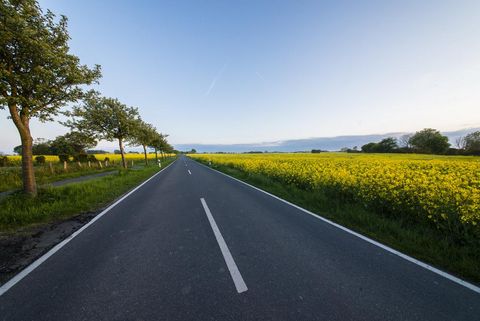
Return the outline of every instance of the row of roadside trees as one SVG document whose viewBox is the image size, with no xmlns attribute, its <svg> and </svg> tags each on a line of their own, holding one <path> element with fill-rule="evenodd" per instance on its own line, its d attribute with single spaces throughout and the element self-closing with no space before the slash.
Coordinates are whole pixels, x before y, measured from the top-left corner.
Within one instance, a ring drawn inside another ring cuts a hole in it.
<svg viewBox="0 0 480 321">
<path fill-rule="evenodd" d="M 144 152 L 145 162 L 148 165 L 147 148 L 149 147 L 154 149 L 157 155 L 159 151 L 163 154 L 164 152 L 169 153 L 173 151 L 173 147 L 167 142 L 166 135 L 159 133 L 154 126 L 143 121 L 140 116 L 137 108 L 127 106 L 115 98 L 102 97 L 97 91 L 89 91 L 85 96 L 81 105 L 74 106 L 71 111 L 63 113 L 70 118 L 62 123 L 74 131 L 82 133 L 100 140 L 117 141 L 122 159 L 122 165 L 126 168 L 127 166 L 125 158 L 125 143 L 138 146 L 142 146 Z"/>
<path fill-rule="evenodd" d="M 456 148 L 451 147 L 447 136 L 442 135 L 437 129 L 426 128 L 413 134 L 405 135 L 397 139 L 393 137 L 388 137 L 378 142 L 373 142 L 366 144 L 361 147 L 361 151 L 367 153 L 417 153 L 438 154 L 442 155 L 446 154 L 455 155 L 480 155 L 480 131 L 473 132 L 463 137 L 458 138 L 456 142 Z"/>
<path fill-rule="evenodd" d="M 143 146 L 146 159 L 146 149 L 148 145 L 156 150 L 169 151 L 171 147 L 166 140 L 167 136 L 157 132 L 155 128 L 141 119 L 137 108 L 127 106 L 114 98 L 103 97 L 96 91 L 87 91 L 86 86 L 98 83 L 101 76 L 101 68 L 98 64 L 92 67 L 81 64 L 79 58 L 71 53 L 68 43 L 70 39 L 67 27 L 67 19 L 64 15 L 57 18 L 51 11 L 43 11 L 36 0 L 0 0 L 0 109 L 7 109 L 11 118 L 17 129 L 21 140 L 22 174 L 24 191 L 27 195 L 36 196 L 37 190 L 32 155 L 33 140 L 30 125 L 31 120 L 35 118 L 43 122 L 52 121 L 58 114 L 65 114 L 69 119 L 62 123 L 72 129 L 71 135 L 79 135 L 93 139 L 117 140 L 122 156 L 122 163 L 125 168 L 124 143 L 129 142 Z M 72 110 L 65 112 L 63 108 L 70 103 L 76 104 Z"/>
</svg>

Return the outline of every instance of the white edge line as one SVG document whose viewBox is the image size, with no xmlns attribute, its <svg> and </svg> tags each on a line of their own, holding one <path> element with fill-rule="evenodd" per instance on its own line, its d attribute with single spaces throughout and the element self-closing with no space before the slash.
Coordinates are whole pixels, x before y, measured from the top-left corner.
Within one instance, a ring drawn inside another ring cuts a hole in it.
<svg viewBox="0 0 480 321">
<path fill-rule="evenodd" d="M 36 260 L 17 274 L 11 279 L 0 287 L 0 296 L 1 296 L 44 262 L 68 243 L 74 238 L 117 205 L 145 184 L 151 180 L 165 170 L 177 160 L 174 161 L 164 168 L 137 186 L 112 204 L 75 232 L 49 250 L 49 251 Z"/>
<path fill-rule="evenodd" d="M 200 200 L 202 204 L 219 246 L 235 286 L 238 293 L 246 292 L 248 289 L 235 262 L 227 245 L 218 227 L 204 198 L 201 198 Z"/>
<path fill-rule="evenodd" d="M 361 239 L 379 247 L 389 252 L 426 269 L 467 288 L 475 292 L 480 294 L 480 287 L 477 286 L 436 268 L 428 264 L 409 256 L 383 244 L 354 231 L 310 211 L 292 203 L 268 192 L 229 175 L 209 167 L 197 161 L 198 164 L 241 183 L 268 195 L 293 207 L 316 218 L 336 227 Z"/>
</svg>

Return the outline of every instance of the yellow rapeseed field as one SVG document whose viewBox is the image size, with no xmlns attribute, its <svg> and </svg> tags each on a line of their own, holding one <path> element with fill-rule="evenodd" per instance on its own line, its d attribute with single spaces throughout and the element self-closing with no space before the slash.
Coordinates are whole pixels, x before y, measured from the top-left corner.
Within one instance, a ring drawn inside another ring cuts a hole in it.
<svg viewBox="0 0 480 321">
<path fill-rule="evenodd" d="M 106 153 L 108 154 L 94 154 L 97 160 L 103 161 L 105 158 L 109 158 L 110 161 L 116 162 L 121 161 L 121 154 Z M 127 153 L 125 156 L 127 161 L 139 161 L 144 159 L 144 154 Z M 21 165 L 21 156 L 8 156 L 8 160 L 9 164 L 14 165 Z M 50 162 L 54 163 L 59 161 L 58 156 L 54 155 L 45 155 L 46 162 Z M 148 159 L 155 159 L 155 152 L 147 154 Z M 166 156 L 171 156 L 174 154 L 169 154 Z M 160 154 L 157 155 L 160 157 Z"/>
<path fill-rule="evenodd" d="M 275 179 L 285 184 L 291 184 L 307 190 L 321 190 L 331 197 L 361 203 L 367 208 L 393 215 L 403 215 L 416 216 L 415 219 L 427 219 L 435 223 L 441 229 L 456 230 L 466 227 L 478 231 L 480 219 L 480 159 L 473 157 L 452 157 L 425 155 L 420 155 L 321 153 L 319 154 L 199 154 L 190 156 L 217 164 L 226 165 L 250 173 L 258 173 Z"/>
</svg>

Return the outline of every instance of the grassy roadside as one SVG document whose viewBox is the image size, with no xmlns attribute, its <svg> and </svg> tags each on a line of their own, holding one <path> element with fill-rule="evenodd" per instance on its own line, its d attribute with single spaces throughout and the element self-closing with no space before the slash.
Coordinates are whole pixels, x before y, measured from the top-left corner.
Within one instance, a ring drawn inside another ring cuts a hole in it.
<svg viewBox="0 0 480 321">
<path fill-rule="evenodd" d="M 5 232 L 12 232 L 18 229 L 43 223 L 46 223 L 68 218 L 80 213 L 98 210 L 139 184 L 160 170 L 154 165 L 141 169 L 119 171 L 119 175 L 113 175 L 79 183 L 72 184 L 61 187 L 48 187 L 39 189 L 39 194 L 37 198 L 33 199 L 28 198 L 19 193 L 14 194 L 7 197 L 0 201 L 0 231 Z M 174 161 L 174 157 L 162 163 L 164 167 Z"/>
<path fill-rule="evenodd" d="M 389 246 L 416 258 L 476 283 L 480 283 L 480 249 L 478 243 L 459 243 L 454 241 L 429 224 L 420 224 L 405 220 L 400 217 L 384 216 L 378 213 L 368 211 L 358 204 L 346 203 L 330 198 L 322 191 L 306 191 L 292 185 L 284 185 L 273 179 L 263 175 L 247 173 L 235 168 L 216 164 L 211 167 L 260 188 L 340 224 Z"/>
<path fill-rule="evenodd" d="M 43 185 L 67 179 L 99 173 L 121 169 L 121 165 L 111 165 L 101 168 L 94 164 L 91 168 L 84 164 L 81 168 L 75 163 L 69 165 L 68 171 L 63 170 L 63 165 L 58 164 L 52 165 L 53 174 L 47 165 L 43 166 L 36 166 L 35 169 L 36 180 L 38 185 Z M 15 167 L 11 168 L 0 168 L 0 192 L 22 189 L 22 179 L 21 168 Z M 141 162 L 136 162 L 143 166 L 143 161 Z"/>
</svg>

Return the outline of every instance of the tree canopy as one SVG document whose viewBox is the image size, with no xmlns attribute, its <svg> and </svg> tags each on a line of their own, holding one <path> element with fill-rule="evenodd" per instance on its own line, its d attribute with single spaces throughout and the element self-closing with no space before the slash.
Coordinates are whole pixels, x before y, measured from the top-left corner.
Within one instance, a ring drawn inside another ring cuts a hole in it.
<svg viewBox="0 0 480 321">
<path fill-rule="evenodd" d="M 430 128 L 426 128 L 417 132 L 411 137 L 409 141 L 411 146 L 413 147 L 415 151 L 423 153 L 438 154 L 442 154 L 446 152 L 450 146 L 448 141 L 448 137 L 442 135 L 438 130 Z"/>
<path fill-rule="evenodd" d="M 389 138 L 382 139 L 380 142 L 376 143 L 372 142 L 364 145 L 361 148 L 362 151 L 368 153 L 389 153 L 393 152 L 398 148 L 397 141 L 394 137 L 387 137 Z"/>
<path fill-rule="evenodd" d="M 109 141 L 118 140 L 123 166 L 126 167 L 123 143 L 134 138 L 138 125 L 139 114 L 137 108 L 127 106 L 121 103 L 118 99 L 103 97 L 97 92 L 91 91 L 84 99 L 83 104 L 73 107 L 72 111 L 65 113 L 66 115 L 72 117 L 63 124 L 75 130 L 98 139 L 103 139 Z"/>
<path fill-rule="evenodd" d="M 74 131 L 61 136 L 57 136 L 54 140 L 50 141 L 50 149 L 53 155 L 58 155 L 63 154 L 73 156 L 86 153 L 86 149 L 92 148 L 96 146 L 97 142 L 93 137 L 79 132 Z"/>
<path fill-rule="evenodd" d="M 464 137 L 464 147 L 465 153 L 472 155 L 480 155 L 480 131 L 476 131 L 469 134 Z"/>
<path fill-rule="evenodd" d="M 143 147 L 145 160 L 145 164 L 148 165 L 147 150 L 147 146 L 151 146 L 154 141 L 157 137 L 158 133 L 153 125 L 146 123 L 140 119 L 136 119 L 135 126 L 133 131 L 133 135 L 128 139 L 129 143 L 133 145 L 139 145 Z"/>
</svg>

